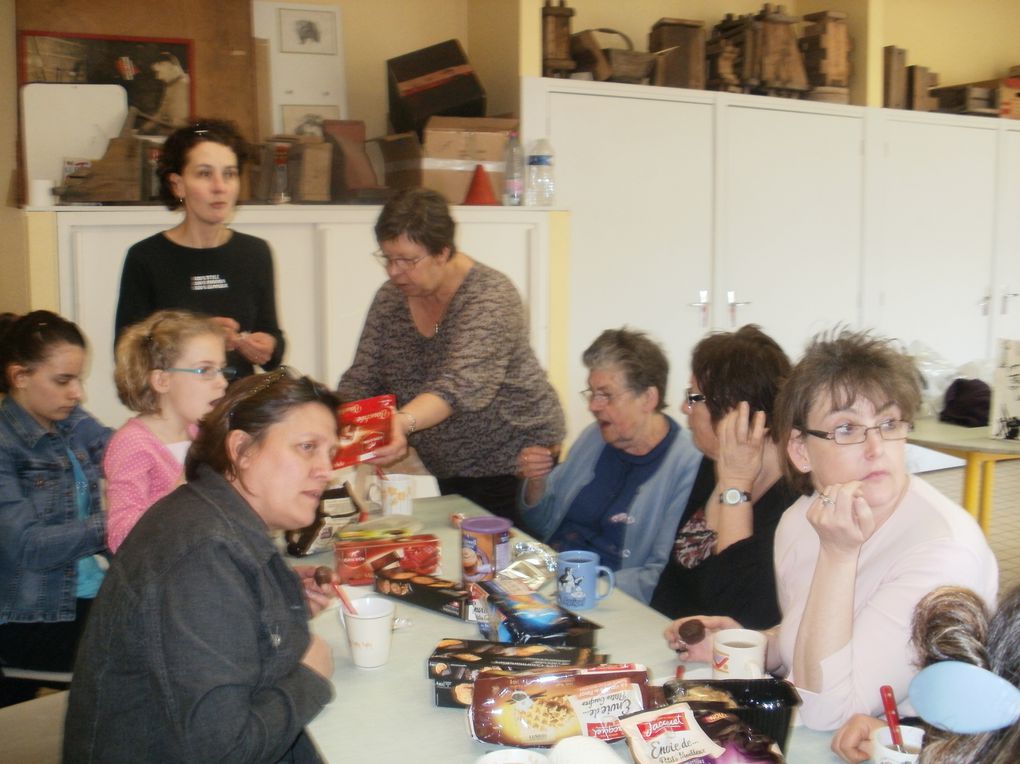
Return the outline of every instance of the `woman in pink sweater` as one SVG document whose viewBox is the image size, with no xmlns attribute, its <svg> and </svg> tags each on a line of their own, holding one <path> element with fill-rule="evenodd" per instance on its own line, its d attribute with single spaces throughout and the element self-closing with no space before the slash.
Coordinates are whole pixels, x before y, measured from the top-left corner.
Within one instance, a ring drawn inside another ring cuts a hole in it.
<svg viewBox="0 0 1020 764">
<path fill-rule="evenodd" d="M 126 329 L 117 342 L 115 379 L 120 401 L 140 414 L 123 425 L 111 439 L 105 455 L 104 468 L 107 479 L 107 542 L 111 552 L 115 552 L 144 512 L 183 481 L 183 464 L 198 422 L 223 395 L 228 380 L 234 376 L 233 369 L 225 367 L 225 342 L 222 329 L 210 319 L 185 311 L 163 310 Z"/>
</svg>

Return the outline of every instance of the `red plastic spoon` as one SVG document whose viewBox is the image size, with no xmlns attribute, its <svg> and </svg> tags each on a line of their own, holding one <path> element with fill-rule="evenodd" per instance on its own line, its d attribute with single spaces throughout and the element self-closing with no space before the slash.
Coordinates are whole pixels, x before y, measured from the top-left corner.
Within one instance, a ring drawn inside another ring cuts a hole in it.
<svg viewBox="0 0 1020 764">
<path fill-rule="evenodd" d="M 892 687 L 888 685 L 884 685 L 880 689 L 884 709 L 886 718 L 890 731 L 892 746 L 897 752 L 905 752 L 900 726 L 900 721 L 894 694 Z"/>
</svg>

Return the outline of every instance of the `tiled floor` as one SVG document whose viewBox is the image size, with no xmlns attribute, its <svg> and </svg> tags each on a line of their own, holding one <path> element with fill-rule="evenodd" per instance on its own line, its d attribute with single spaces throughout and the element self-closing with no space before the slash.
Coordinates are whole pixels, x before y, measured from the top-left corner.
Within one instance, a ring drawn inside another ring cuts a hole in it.
<svg viewBox="0 0 1020 764">
<path fill-rule="evenodd" d="M 989 542 L 998 560 L 1000 571 L 1000 594 L 1020 584 L 1020 460 L 1000 462 L 995 467 L 995 480 Z M 946 495 L 958 503 L 962 500 L 963 467 L 924 473 L 920 475 Z"/>
</svg>

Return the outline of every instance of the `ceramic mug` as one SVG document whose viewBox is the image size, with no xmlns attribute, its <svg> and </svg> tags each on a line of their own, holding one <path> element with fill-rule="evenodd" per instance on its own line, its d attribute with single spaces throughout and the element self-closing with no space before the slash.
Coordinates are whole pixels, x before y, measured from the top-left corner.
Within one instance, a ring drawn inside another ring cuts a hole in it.
<svg viewBox="0 0 1020 764">
<path fill-rule="evenodd" d="M 599 564 L 600 560 L 598 553 L 576 550 L 561 552 L 557 557 L 557 600 L 560 606 L 572 610 L 587 610 L 595 607 L 598 602 L 610 594 L 615 586 L 615 576 L 611 569 Z M 604 578 L 607 584 L 605 590 L 600 593 L 598 583 L 599 578 Z"/>
<path fill-rule="evenodd" d="M 884 725 L 875 729 L 871 736 L 872 746 L 872 756 L 870 760 L 873 764 L 910 764 L 918 760 L 924 736 L 924 731 L 918 727 L 902 726 L 900 728 L 906 752 L 896 751 L 892 746 L 890 729 Z"/>
<path fill-rule="evenodd" d="M 352 600 L 352 604 L 357 614 L 347 613 L 342 605 L 338 610 L 340 621 L 346 632 L 352 660 L 358 668 L 377 668 L 386 664 L 389 657 L 395 610 L 395 604 L 388 599 L 378 596 L 367 596 Z"/>
<path fill-rule="evenodd" d="M 763 678 L 767 638 L 762 632 L 746 629 L 724 629 L 713 634 L 713 679 L 752 679 Z"/>
<path fill-rule="evenodd" d="M 370 502 L 375 501 L 381 505 L 383 515 L 411 515 L 413 511 L 413 476 L 404 474 L 388 473 L 381 476 L 378 481 L 369 484 L 367 493 Z"/>
</svg>

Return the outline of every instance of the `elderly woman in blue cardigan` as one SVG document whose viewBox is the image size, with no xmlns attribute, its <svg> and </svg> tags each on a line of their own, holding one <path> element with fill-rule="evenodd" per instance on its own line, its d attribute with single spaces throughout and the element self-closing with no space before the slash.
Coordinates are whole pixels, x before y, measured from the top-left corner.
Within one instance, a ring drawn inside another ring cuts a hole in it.
<svg viewBox="0 0 1020 764">
<path fill-rule="evenodd" d="M 603 564 L 615 570 L 618 588 L 647 604 L 672 550 L 673 535 L 685 507 L 701 458 L 688 433 L 664 412 L 668 362 L 660 346 L 642 333 L 624 328 L 604 331 L 582 355 L 588 371 L 588 387 L 583 394 L 596 421 L 581 433 L 565 462 L 556 466 L 554 450 L 540 445 L 525 447 L 518 456 L 518 469 L 523 479 L 519 514 L 528 530 L 557 550 L 585 550 L 597 553 Z"/>
</svg>

